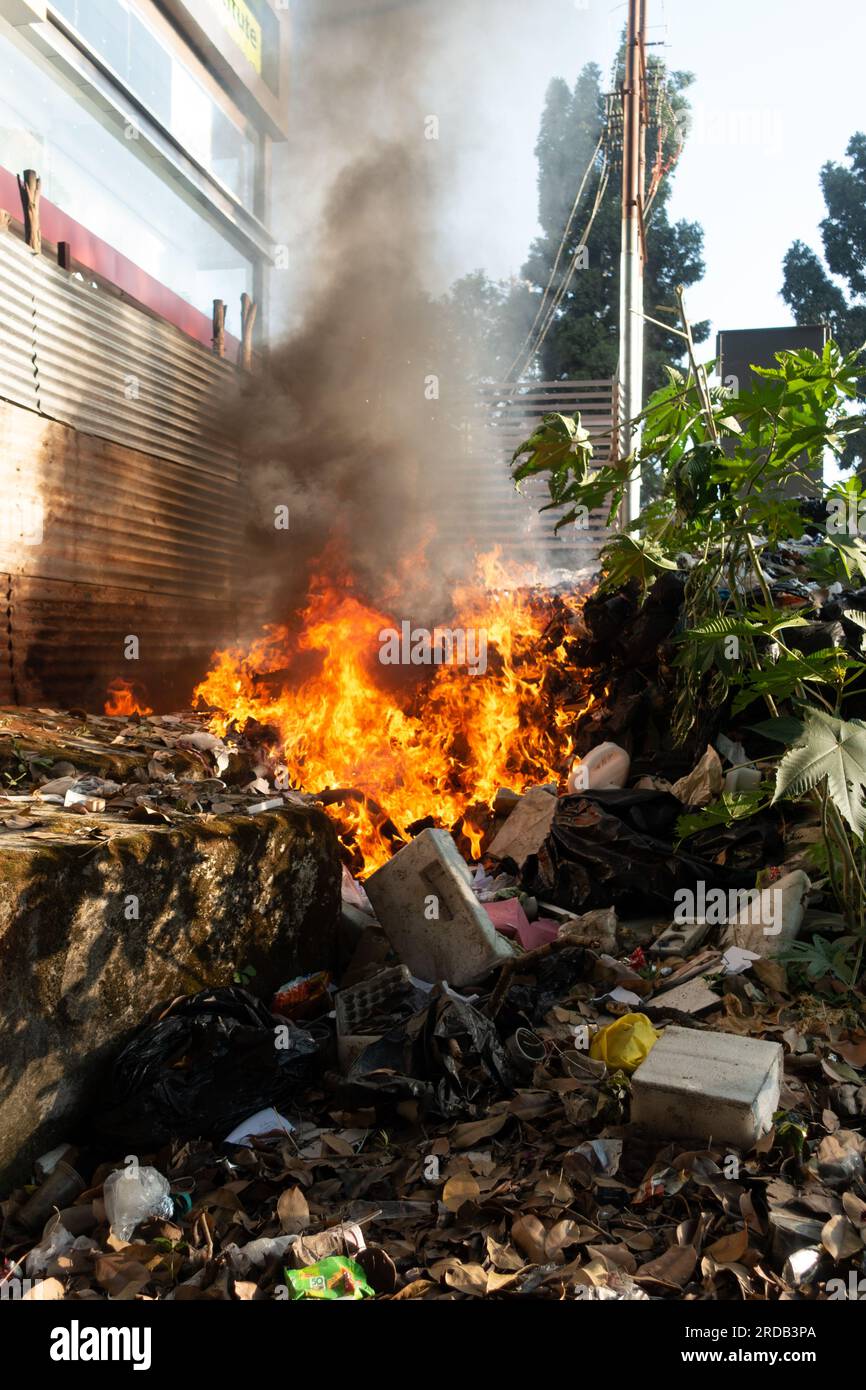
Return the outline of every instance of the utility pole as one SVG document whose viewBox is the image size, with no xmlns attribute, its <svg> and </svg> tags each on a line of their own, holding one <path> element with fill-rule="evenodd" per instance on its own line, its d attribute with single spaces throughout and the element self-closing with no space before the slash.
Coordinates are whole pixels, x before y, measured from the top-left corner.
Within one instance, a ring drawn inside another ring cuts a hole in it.
<svg viewBox="0 0 866 1390">
<path fill-rule="evenodd" d="M 645 183 L 646 91 L 646 0 L 629 0 L 624 81 L 622 91 L 623 109 L 622 226 L 620 277 L 619 398 L 625 425 L 620 440 L 625 455 L 638 443 L 638 432 L 628 424 L 641 412 L 643 400 L 644 297 L 643 284 L 645 253 L 643 220 Z M 627 519 L 635 518 L 640 509 L 640 475 L 630 483 L 627 501 Z"/>
</svg>

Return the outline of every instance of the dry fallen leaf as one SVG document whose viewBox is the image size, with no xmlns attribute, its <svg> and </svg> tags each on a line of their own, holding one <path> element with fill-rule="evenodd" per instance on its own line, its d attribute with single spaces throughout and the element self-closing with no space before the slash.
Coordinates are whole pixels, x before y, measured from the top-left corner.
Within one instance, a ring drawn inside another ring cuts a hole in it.
<svg viewBox="0 0 866 1390">
<path fill-rule="evenodd" d="M 437 1285 L 433 1281 L 425 1279 L 417 1279 L 407 1285 L 392 1296 L 394 1301 L 400 1300 L 407 1301 L 424 1298 L 437 1289 Z"/>
<path fill-rule="evenodd" d="M 565 1219 L 556 1223 L 547 1234 L 544 1244 L 545 1255 L 547 1259 L 557 1260 L 562 1252 L 578 1244 L 586 1243 L 594 1239 L 598 1233 L 592 1228 L 578 1223 L 569 1219 Z"/>
<path fill-rule="evenodd" d="M 474 1296 L 483 1296 L 487 1294 L 488 1274 L 479 1264 L 464 1264 L 456 1260 L 449 1263 L 449 1267 L 444 1271 L 445 1283 L 459 1292 Z"/>
<path fill-rule="evenodd" d="M 511 1235 L 514 1243 L 530 1262 L 537 1264 L 544 1263 L 546 1256 L 546 1229 L 539 1219 L 531 1215 L 518 1217 L 512 1224 Z"/>
<path fill-rule="evenodd" d="M 292 1187 L 284 1190 L 279 1197 L 277 1204 L 277 1215 L 280 1221 L 281 1229 L 284 1234 L 297 1234 L 307 1229 L 310 1224 L 310 1215 L 308 1203 L 303 1191 L 300 1187 Z"/>
<path fill-rule="evenodd" d="M 63 1283 L 53 1276 L 33 1283 L 22 1296 L 22 1301 L 53 1301 L 65 1299 L 65 1289 Z"/>
<path fill-rule="evenodd" d="M 840 1260 L 855 1254 L 863 1248 L 864 1242 L 856 1228 L 846 1216 L 836 1215 L 830 1218 L 823 1227 L 821 1235 L 822 1244 L 835 1259 Z"/>
<path fill-rule="evenodd" d="M 515 1271 L 524 1267 L 524 1259 L 510 1246 L 498 1243 L 489 1233 L 486 1238 L 487 1257 L 496 1269 L 504 1271 Z"/>
<path fill-rule="evenodd" d="M 482 1120 L 457 1125 L 452 1134 L 452 1141 L 457 1149 L 469 1149 L 481 1140 L 497 1135 L 505 1124 L 508 1118 L 507 1111 L 497 1114 L 493 1114 Z"/>
<path fill-rule="evenodd" d="M 749 1240 L 748 1230 L 744 1227 L 732 1234 L 722 1237 L 706 1248 L 706 1252 L 716 1263 L 727 1264 L 740 1261 L 748 1248 Z"/>
<path fill-rule="evenodd" d="M 442 1195 L 442 1200 L 448 1211 L 457 1213 L 466 1202 L 477 1202 L 480 1195 L 480 1189 L 478 1183 L 473 1177 L 465 1175 L 458 1175 L 450 1179 L 445 1185 Z"/>
<path fill-rule="evenodd" d="M 690 1279 L 697 1261 L 697 1253 L 693 1246 L 673 1246 L 656 1259 L 641 1266 L 635 1277 L 638 1282 L 648 1279 L 652 1279 L 661 1283 L 682 1288 Z"/>
</svg>

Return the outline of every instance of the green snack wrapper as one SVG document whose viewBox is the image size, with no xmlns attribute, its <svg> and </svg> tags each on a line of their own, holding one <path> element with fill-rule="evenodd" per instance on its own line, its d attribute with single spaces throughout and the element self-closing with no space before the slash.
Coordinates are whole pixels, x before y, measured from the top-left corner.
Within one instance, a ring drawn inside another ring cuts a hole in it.
<svg viewBox="0 0 866 1390">
<path fill-rule="evenodd" d="M 287 1284 L 292 1291 L 294 1299 L 308 1298 L 330 1300 L 358 1300 L 368 1296 L 374 1296 L 374 1290 L 367 1284 L 364 1272 L 356 1262 L 347 1258 L 335 1256 L 326 1258 L 311 1266 L 298 1270 L 285 1268 L 284 1272 Z"/>
</svg>

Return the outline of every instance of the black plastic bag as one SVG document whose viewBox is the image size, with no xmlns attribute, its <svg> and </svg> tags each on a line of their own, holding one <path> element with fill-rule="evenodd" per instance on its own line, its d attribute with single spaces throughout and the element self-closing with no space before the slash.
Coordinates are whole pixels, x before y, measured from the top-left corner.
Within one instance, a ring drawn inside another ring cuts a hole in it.
<svg viewBox="0 0 866 1390">
<path fill-rule="evenodd" d="M 426 1007 L 367 1047 L 355 1060 L 340 1091 L 342 1103 L 357 1106 L 413 1099 L 420 1102 L 425 1110 L 446 1117 L 456 1116 L 511 1089 L 514 1074 L 493 1022 L 466 1002 L 436 986 Z"/>
<path fill-rule="evenodd" d="M 755 863 L 728 868 L 708 857 L 690 851 L 688 843 L 674 849 L 676 823 L 684 808 L 674 795 L 664 791 L 625 789 L 587 792 L 559 798 L 549 835 L 538 857 L 538 878 L 527 886 L 540 897 L 550 892 L 553 902 L 575 912 L 613 905 L 622 916 L 640 916 L 653 911 L 673 911 L 675 891 L 684 888 L 694 889 L 700 880 L 709 888 L 754 888 L 756 871 L 763 859 L 758 855 Z"/>
<path fill-rule="evenodd" d="M 263 1108 L 287 1104 L 310 1075 L 317 1045 L 311 1035 L 284 1018 L 273 1016 L 261 1002 L 239 987 L 220 987 L 176 1000 L 156 1022 L 142 1027 L 116 1058 L 111 1074 L 109 1102 L 95 1122 L 103 1136 L 143 1150 L 155 1148 L 172 1139 L 211 1138 L 221 1141 L 240 1122 Z"/>
</svg>

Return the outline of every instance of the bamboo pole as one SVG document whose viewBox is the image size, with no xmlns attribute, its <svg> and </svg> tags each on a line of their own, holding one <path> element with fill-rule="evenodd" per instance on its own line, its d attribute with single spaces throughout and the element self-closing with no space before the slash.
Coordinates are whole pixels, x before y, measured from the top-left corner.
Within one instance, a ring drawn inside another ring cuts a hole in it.
<svg viewBox="0 0 866 1390">
<path fill-rule="evenodd" d="M 25 239 L 28 246 L 35 252 L 40 252 L 42 243 L 40 221 L 41 180 L 35 170 L 25 169 L 23 176 L 18 175 L 18 183 L 22 204 L 24 217 Z"/>
<path fill-rule="evenodd" d="M 252 340 L 253 330 L 257 314 L 257 304 L 245 291 L 241 297 L 241 319 L 242 325 L 241 364 L 244 370 L 251 371 L 252 367 L 253 341 Z"/>
<path fill-rule="evenodd" d="M 216 298 L 213 302 L 213 353 L 221 358 L 225 356 L 225 302 Z"/>
</svg>

